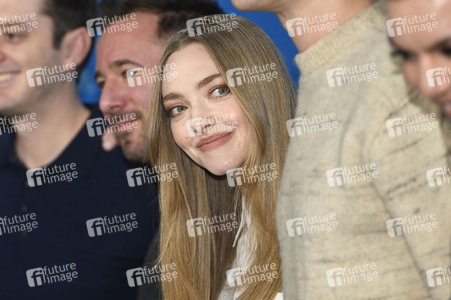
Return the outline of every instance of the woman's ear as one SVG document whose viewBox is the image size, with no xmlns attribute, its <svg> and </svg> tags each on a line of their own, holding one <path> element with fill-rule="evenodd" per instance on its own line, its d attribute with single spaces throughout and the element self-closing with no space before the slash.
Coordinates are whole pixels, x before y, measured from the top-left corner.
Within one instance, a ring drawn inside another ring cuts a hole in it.
<svg viewBox="0 0 451 300">
<path fill-rule="evenodd" d="M 68 64 L 75 63 L 77 67 L 81 64 L 88 54 L 92 44 L 92 38 L 88 34 L 87 29 L 83 27 L 79 27 L 66 33 L 61 43 L 60 48 L 62 52 L 64 64 Z"/>
</svg>

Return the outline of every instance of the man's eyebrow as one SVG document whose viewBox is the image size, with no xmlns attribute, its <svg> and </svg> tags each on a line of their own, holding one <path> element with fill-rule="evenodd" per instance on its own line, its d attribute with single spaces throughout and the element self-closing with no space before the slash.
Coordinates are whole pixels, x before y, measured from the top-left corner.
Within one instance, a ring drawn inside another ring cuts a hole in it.
<svg viewBox="0 0 451 300">
<path fill-rule="evenodd" d="M 440 41 L 432 46 L 427 49 L 429 50 L 433 50 L 442 48 L 447 44 L 451 42 L 451 36 L 446 38 L 445 38 Z"/>
<path fill-rule="evenodd" d="M 132 60 L 128 59 L 119 59 L 121 60 L 117 60 L 112 63 L 112 66 L 115 67 L 119 67 L 126 64 L 131 64 L 139 66 L 141 66 L 142 65 Z"/>
<path fill-rule="evenodd" d="M 442 48 L 446 46 L 447 44 L 451 42 L 451 36 L 446 38 L 445 38 L 434 44 L 426 49 L 426 51 L 430 51 Z M 396 44 L 396 42 L 392 39 L 390 37 L 389 41 L 392 46 L 396 48 L 404 51 L 409 52 L 409 50 L 403 48 Z"/>
<path fill-rule="evenodd" d="M 142 65 L 132 60 L 128 59 L 122 59 L 114 61 L 111 65 L 111 67 L 116 68 L 118 68 L 124 65 L 128 64 L 135 65 L 141 67 Z M 94 78 L 96 79 L 99 77 L 103 76 L 103 75 L 100 71 L 96 70 L 94 74 Z"/>
<path fill-rule="evenodd" d="M 206 77 L 199 82 L 197 83 L 196 88 L 197 89 L 199 90 L 200 89 L 204 86 L 206 85 L 218 77 L 219 77 L 222 75 L 218 73 Z"/>
</svg>

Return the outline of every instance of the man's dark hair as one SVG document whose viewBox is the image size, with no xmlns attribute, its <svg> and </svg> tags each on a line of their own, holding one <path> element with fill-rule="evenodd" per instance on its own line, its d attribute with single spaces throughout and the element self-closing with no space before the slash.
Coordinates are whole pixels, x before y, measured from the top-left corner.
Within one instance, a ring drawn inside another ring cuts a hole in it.
<svg viewBox="0 0 451 300">
<path fill-rule="evenodd" d="M 53 22 L 53 45 L 55 49 L 59 49 L 63 38 L 66 33 L 77 28 L 86 26 L 86 21 L 96 17 L 97 11 L 96 0 L 43 0 L 42 13 L 50 17 Z M 78 70 L 82 70 L 86 64 L 93 49 L 94 39 L 89 52 L 84 61 L 78 66 Z"/>
<path fill-rule="evenodd" d="M 201 17 L 208 15 L 225 13 L 223 11 L 215 1 L 209 0 L 102 0 L 100 4 L 100 8 L 103 15 L 109 18 L 116 16 L 121 16 L 135 12 L 151 12 L 159 15 L 158 27 L 158 37 L 167 37 L 184 28 L 186 28 L 186 21 L 190 19 Z"/>
</svg>

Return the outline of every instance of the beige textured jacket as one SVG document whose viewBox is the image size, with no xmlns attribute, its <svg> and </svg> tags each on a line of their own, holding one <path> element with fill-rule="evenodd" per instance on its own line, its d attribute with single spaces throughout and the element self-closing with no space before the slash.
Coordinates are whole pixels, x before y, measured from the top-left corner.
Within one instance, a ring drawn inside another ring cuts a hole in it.
<svg viewBox="0 0 451 300">
<path fill-rule="evenodd" d="M 355 16 L 295 59 L 302 73 L 299 84 L 299 95 L 295 120 L 289 120 L 286 125 L 291 136 L 276 212 L 282 263 L 284 298 L 289 299 L 448 299 L 450 295 L 450 213 L 451 187 L 445 147 L 440 125 L 440 116 L 434 106 L 409 91 L 398 66 L 390 55 L 391 49 L 388 41 L 383 1 Z"/>
</svg>

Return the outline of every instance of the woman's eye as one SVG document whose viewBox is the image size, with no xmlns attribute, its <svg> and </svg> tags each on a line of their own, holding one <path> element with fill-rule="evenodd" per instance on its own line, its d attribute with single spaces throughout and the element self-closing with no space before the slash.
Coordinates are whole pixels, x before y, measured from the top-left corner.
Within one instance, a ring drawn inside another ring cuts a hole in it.
<svg viewBox="0 0 451 300">
<path fill-rule="evenodd" d="M 170 117 L 174 117 L 181 113 L 182 112 L 187 108 L 183 106 L 177 106 L 172 108 L 168 111 L 170 116 Z"/>
<path fill-rule="evenodd" d="M 221 97 L 227 95 L 229 92 L 230 94 L 230 88 L 226 85 L 224 85 L 214 89 L 211 94 L 212 94 L 213 97 Z"/>
</svg>

